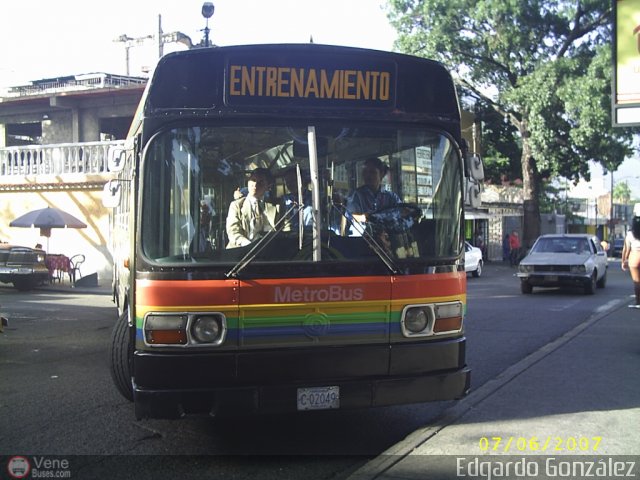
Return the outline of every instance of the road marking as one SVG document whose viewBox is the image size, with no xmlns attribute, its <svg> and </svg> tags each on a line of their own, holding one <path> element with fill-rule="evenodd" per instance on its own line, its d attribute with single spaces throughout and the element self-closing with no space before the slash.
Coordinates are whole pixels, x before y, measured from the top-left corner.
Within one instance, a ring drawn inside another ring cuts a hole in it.
<svg viewBox="0 0 640 480">
<path fill-rule="evenodd" d="M 621 300 L 610 300 L 610 301 L 599 307 L 594 311 L 597 313 L 601 313 L 609 310 L 615 308 L 615 306 L 617 306 L 620 301 Z"/>
<path fill-rule="evenodd" d="M 566 310 L 572 308 L 576 305 L 580 303 L 580 301 L 579 300 L 575 300 L 573 301 L 568 303 L 564 303 L 561 305 L 550 308 L 548 309 L 551 311 L 558 312 Z"/>
</svg>

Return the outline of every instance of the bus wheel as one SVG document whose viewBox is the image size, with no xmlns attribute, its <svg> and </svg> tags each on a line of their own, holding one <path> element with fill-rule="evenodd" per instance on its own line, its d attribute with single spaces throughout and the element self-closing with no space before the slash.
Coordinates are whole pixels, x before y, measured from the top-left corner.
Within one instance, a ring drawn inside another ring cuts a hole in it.
<svg viewBox="0 0 640 480">
<path fill-rule="evenodd" d="M 129 401 L 133 401 L 133 387 L 132 383 L 133 371 L 134 333 L 135 330 L 128 325 L 128 310 L 125 309 L 113 328 L 110 347 L 110 369 L 112 378 L 120 394 Z"/>
</svg>

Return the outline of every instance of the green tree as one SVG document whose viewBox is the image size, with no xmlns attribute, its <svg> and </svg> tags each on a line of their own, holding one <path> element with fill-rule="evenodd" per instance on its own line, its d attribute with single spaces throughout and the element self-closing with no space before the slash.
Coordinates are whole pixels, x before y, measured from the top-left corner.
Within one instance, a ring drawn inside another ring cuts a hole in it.
<svg viewBox="0 0 640 480">
<path fill-rule="evenodd" d="M 503 117 L 480 98 L 475 105 L 468 107 L 473 110 L 477 120 L 482 122 L 483 161 L 484 165 L 485 181 L 489 183 L 498 184 L 515 181 L 521 179 L 522 173 L 519 161 L 520 153 L 520 143 L 517 136 L 517 131 L 511 123 L 505 122 Z"/>
<path fill-rule="evenodd" d="M 451 70 L 460 86 L 490 107 L 514 128 L 517 136 L 524 193 L 524 245 L 530 245 L 540 232 L 539 201 L 543 177 L 560 175 L 575 180 L 581 177 L 589 178 L 588 161 L 593 159 L 613 171 L 632 151 L 632 131 L 611 127 L 611 61 L 612 15 L 611 2 L 597 0 L 388 0 L 389 17 L 399 34 L 396 46 L 400 51 L 439 60 Z"/>
<path fill-rule="evenodd" d="M 614 201 L 616 201 L 625 205 L 629 204 L 631 200 L 631 190 L 627 182 L 623 181 L 618 183 L 614 186 L 613 193 L 613 197 Z"/>
</svg>

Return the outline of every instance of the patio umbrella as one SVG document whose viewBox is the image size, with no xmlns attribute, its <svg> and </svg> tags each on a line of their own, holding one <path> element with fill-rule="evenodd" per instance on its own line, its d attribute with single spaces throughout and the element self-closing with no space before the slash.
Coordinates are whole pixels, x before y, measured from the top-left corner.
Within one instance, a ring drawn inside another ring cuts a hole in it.
<svg viewBox="0 0 640 480">
<path fill-rule="evenodd" d="M 35 228 L 40 228 L 40 235 L 47 237 L 47 252 L 48 250 L 48 240 L 51 234 L 51 228 L 87 228 L 86 224 L 72 215 L 62 210 L 52 207 L 48 207 L 43 209 L 34 210 L 26 213 L 10 222 L 10 227 Z"/>
</svg>

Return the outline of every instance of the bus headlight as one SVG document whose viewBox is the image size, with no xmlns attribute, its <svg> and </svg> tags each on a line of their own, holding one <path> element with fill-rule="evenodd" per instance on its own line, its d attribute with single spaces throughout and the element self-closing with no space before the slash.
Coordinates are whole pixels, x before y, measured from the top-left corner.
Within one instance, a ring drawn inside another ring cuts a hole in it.
<svg viewBox="0 0 640 480">
<path fill-rule="evenodd" d="M 149 313 L 145 316 L 143 326 L 145 344 L 154 347 L 208 347 L 221 345 L 225 340 L 227 329 L 225 315 L 219 312 L 179 313 Z"/>
<path fill-rule="evenodd" d="M 420 305 L 416 306 L 408 306 L 403 313 L 401 323 L 402 334 L 407 337 L 416 336 L 422 336 L 430 334 L 431 330 L 433 315 L 432 308 L 428 305 Z"/>
<path fill-rule="evenodd" d="M 463 303 L 459 301 L 453 302 L 439 303 L 420 305 L 409 305 L 404 308 L 401 319 L 401 326 L 402 334 L 406 337 L 421 337 L 454 333 L 461 331 L 463 323 L 464 311 Z"/>
<path fill-rule="evenodd" d="M 198 343 L 205 343 L 212 344 L 219 343 L 221 339 L 221 335 L 223 331 L 222 320 L 219 316 L 206 315 L 197 317 L 194 319 L 191 327 L 191 334 L 194 341 Z"/>
</svg>

